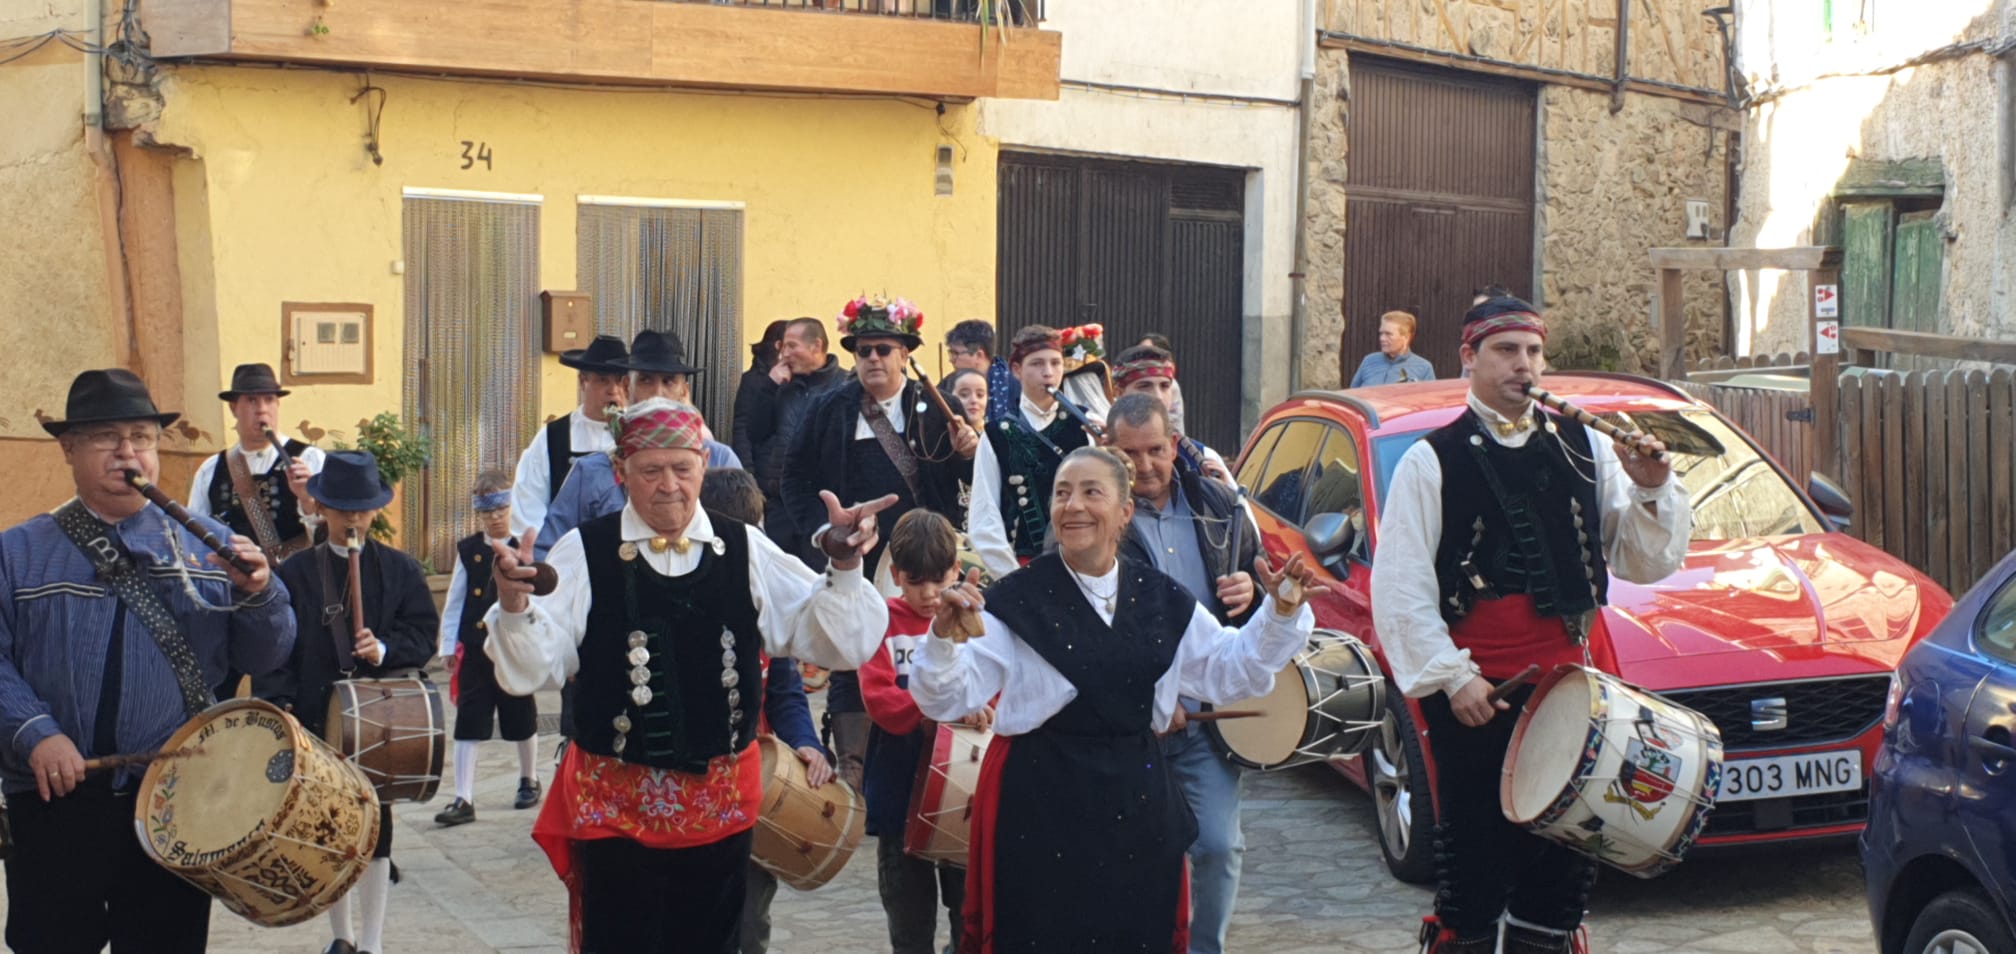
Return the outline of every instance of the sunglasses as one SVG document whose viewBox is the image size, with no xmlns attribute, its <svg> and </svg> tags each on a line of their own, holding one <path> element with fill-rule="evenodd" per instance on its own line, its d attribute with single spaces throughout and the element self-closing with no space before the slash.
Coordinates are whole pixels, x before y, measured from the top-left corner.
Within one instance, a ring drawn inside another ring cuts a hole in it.
<svg viewBox="0 0 2016 954">
<path fill-rule="evenodd" d="M 872 355 L 887 358 L 896 348 L 896 344 L 886 343 L 861 345 L 855 349 L 857 357 L 865 359 Z"/>
</svg>

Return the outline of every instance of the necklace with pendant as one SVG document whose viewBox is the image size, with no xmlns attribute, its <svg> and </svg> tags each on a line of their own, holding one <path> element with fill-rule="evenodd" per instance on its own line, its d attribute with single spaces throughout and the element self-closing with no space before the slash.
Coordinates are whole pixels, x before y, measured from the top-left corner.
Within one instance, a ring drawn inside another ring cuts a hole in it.
<svg viewBox="0 0 2016 954">
<path fill-rule="evenodd" d="M 1119 582 L 1116 575 L 1113 592 L 1109 594 L 1102 594 L 1093 589 L 1089 583 L 1087 578 L 1071 567 L 1067 561 L 1064 565 L 1087 595 L 1101 604 L 1108 616 L 1114 615 L 1115 611 Z"/>
</svg>

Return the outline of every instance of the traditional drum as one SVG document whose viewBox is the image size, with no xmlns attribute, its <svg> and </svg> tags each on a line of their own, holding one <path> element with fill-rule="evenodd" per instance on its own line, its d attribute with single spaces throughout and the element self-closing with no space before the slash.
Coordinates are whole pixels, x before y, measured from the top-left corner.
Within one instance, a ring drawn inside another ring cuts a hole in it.
<svg viewBox="0 0 2016 954">
<path fill-rule="evenodd" d="M 806 892 L 824 885 L 845 866 L 865 833 L 865 806 L 856 792 L 838 777 L 816 790 L 809 785 L 804 765 L 785 742 L 768 735 L 758 737 L 764 783 L 758 824 L 754 833 L 752 856 L 756 862 L 792 888 Z"/>
<path fill-rule="evenodd" d="M 1520 716 L 1506 756 L 1501 782 L 1501 807 L 1508 820 L 1628 873 L 1649 879 L 1677 865 L 1705 826 L 1718 791 L 1723 755 L 1719 731 L 1704 715 L 1636 689 L 1611 674 L 1565 664 L 1543 679 Z"/>
<path fill-rule="evenodd" d="M 968 856 L 971 800 L 977 788 L 982 762 L 993 735 L 991 731 L 947 723 L 938 724 L 932 747 L 926 751 L 913 787 L 904 843 L 906 853 L 924 860 L 966 865 Z"/>
<path fill-rule="evenodd" d="M 390 679 L 344 680 L 333 683 L 325 725 L 325 739 L 364 772 L 384 802 L 427 802 L 435 796 L 442 775 L 446 736 L 442 702 L 436 685 L 420 676 Z"/>
<path fill-rule="evenodd" d="M 1223 709 L 1257 711 L 1257 717 L 1220 720 L 1206 723 L 1205 732 L 1233 762 L 1251 768 L 1270 770 L 1359 755 L 1370 745 L 1385 715 L 1385 682 L 1371 653 L 1359 639 L 1330 630 L 1315 630 L 1305 650 L 1276 677 L 1273 691 L 1264 696 L 1225 705 Z"/>
<path fill-rule="evenodd" d="M 260 700 L 242 699 L 217 704 L 188 722 L 169 739 L 163 750 L 194 749 L 187 757 L 155 761 L 145 772 L 138 795 L 135 824 L 143 848 L 153 860 L 254 923 L 269 927 L 295 924 L 318 915 L 350 890 L 370 862 L 380 823 L 379 801 L 362 773 L 279 708 Z"/>
</svg>

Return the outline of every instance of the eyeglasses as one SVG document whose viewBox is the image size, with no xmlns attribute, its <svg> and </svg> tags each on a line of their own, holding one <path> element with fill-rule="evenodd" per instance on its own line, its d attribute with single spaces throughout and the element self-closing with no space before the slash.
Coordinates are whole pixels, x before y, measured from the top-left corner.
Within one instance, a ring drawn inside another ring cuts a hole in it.
<svg viewBox="0 0 2016 954">
<path fill-rule="evenodd" d="M 147 451 L 157 448 L 161 432 L 157 429 L 148 428 L 123 431 L 113 429 L 102 429 L 78 433 L 78 440 L 95 451 L 116 451 L 123 443 L 130 443 L 136 451 Z"/>
<path fill-rule="evenodd" d="M 884 343 L 861 345 L 855 349 L 858 358 L 866 359 L 872 355 L 886 358 L 896 349 L 896 345 L 885 342 Z"/>
</svg>

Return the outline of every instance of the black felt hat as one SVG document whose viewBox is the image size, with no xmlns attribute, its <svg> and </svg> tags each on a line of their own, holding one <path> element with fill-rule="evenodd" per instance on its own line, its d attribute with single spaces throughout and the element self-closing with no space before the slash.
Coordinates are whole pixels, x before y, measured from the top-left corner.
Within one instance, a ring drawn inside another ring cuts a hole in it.
<svg viewBox="0 0 2016 954">
<path fill-rule="evenodd" d="M 597 335 L 585 349 L 575 349 L 562 352 L 559 361 L 564 366 L 584 371 L 608 373 L 621 373 L 627 370 L 622 364 L 628 354 L 621 339 L 611 335 Z"/>
<path fill-rule="evenodd" d="M 648 329 L 640 332 L 633 341 L 627 359 L 616 362 L 616 366 L 631 371 L 661 374 L 696 374 L 704 370 L 687 363 L 683 344 L 676 334 Z"/>
<path fill-rule="evenodd" d="M 179 412 L 163 412 L 158 409 L 144 383 L 132 372 L 119 368 L 85 371 L 74 379 L 67 398 L 64 419 L 42 422 L 43 427 L 50 435 L 59 436 L 78 425 L 131 420 L 154 420 L 164 427 L 179 418 Z"/>
<path fill-rule="evenodd" d="M 282 398 L 292 392 L 280 387 L 273 367 L 264 363 L 239 364 L 234 370 L 229 389 L 219 392 L 219 399 L 228 402 L 245 395 L 260 394 L 271 394 Z"/>
</svg>

